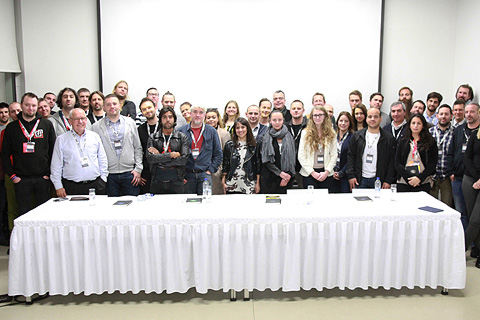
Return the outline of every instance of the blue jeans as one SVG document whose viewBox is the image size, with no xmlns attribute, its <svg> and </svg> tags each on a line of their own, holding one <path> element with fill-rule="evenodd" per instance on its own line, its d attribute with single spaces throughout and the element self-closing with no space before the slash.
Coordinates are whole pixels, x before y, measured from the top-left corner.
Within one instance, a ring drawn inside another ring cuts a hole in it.
<svg viewBox="0 0 480 320">
<path fill-rule="evenodd" d="M 193 194 L 202 195 L 203 193 L 203 183 L 206 177 L 210 184 L 212 183 L 212 179 L 211 175 L 206 173 L 207 172 L 197 172 L 199 173 L 186 172 L 185 177 L 187 181 L 186 185 L 185 186 L 185 192 L 188 194 Z"/>
<path fill-rule="evenodd" d="M 360 189 L 370 189 L 374 188 L 374 186 L 376 178 L 368 178 L 362 177 L 362 179 L 360 185 L 357 187 Z"/>
<path fill-rule="evenodd" d="M 107 183 L 106 187 L 107 191 L 107 195 L 110 197 L 114 197 L 127 195 L 138 196 L 139 194 L 139 186 L 135 186 L 132 184 L 133 174 L 130 172 L 124 172 L 126 173 L 114 174 L 109 174 L 107 179 Z"/>
<path fill-rule="evenodd" d="M 456 179 L 452 182 L 452 191 L 455 209 L 459 212 L 461 213 L 461 220 L 464 230 L 466 230 L 468 225 L 468 221 L 469 221 L 467 212 L 466 205 L 462 189 L 462 180 Z"/>
</svg>

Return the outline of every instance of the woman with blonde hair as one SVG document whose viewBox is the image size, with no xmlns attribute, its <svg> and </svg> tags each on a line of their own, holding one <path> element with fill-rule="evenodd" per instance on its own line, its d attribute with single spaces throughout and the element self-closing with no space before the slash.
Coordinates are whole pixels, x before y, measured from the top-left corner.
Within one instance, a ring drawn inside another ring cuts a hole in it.
<svg viewBox="0 0 480 320">
<path fill-rule="evenodd" d="M 315 189 L 330 189 L 332 181 L 337 158 L 337 142 L 336 135 L 332 127 L 331 121 L 326 110 L 323 106 L 314 106 L 310 114 L 310 117 L 307 123 L 307 127 L 302 131 L 300 141 L 298 152 L 298 159 L 302 167 L 300 173 L 303 177 L 303 183 L 305 189 L 312 184 Z"/>
<path fill-rule="evenodd" d="M 224 111 L 223 122 L 225 126 L 225 130 L 227 130 L 231 135 L 233 132 L 234 122 L 240 115 L 238 103 L 234 100 L 230 100 L 226 105 Z"/>
</svg>

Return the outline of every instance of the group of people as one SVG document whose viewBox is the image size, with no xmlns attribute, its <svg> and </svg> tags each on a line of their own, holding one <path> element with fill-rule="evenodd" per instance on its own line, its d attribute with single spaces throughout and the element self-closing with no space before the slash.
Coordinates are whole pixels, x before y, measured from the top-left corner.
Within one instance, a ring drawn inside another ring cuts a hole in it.
<svg viewBox="0 0 480 320">
<path fill-rule="evenodd" d="M 426 103 L 421 100 L 412 101 L 413 91 L 407 87 L 400 88 L 398 101 L 392 103 L 388 114 L 382 111 L 383 95 L 378 92 L 371 94 L 369 109 L 362 102 L 362 94 L 355 89 L 349 96 L 350 111 L 341 111 L 335 120 L 333 106 L 327 104 L 323 93 L 315 93 L 312 99 L 312 110 L 306 115 L 303 101 L 294 100 L 287 109 L 284 91 L 275 91 L 272 101 L 265 97 L 256 105 L 250 105 L 243 117 L 236 101 L 232 100 L 225 105 L 223 117 L 217 108 L 207 109 L 184 102 L 177 113 L 175 97 L 170 91 L 161 96 L 156 88 L 149 88 L 137 107 L 128 97 L 128 83 L 120 80 L 109 95 L 83 88 L 77 91 L 71 88 L 63 88 L 57 96 L 50 92 L 39 98 L 33 93 L 25 93 L 20 102 L 0 105 L 1 162 L 9 208 L 10 228 L 14 218 L 51 198 L 53 192 L 59 197 L 88 194 L 89 188 L 95 188 L 96 193 L 111 196 L 176 193 L 201 194 L 204 180 L 211 182 L 213 194 L 284 194 L 290 188 L 326 188 L 332 193 L 346 193 L 355 188 L 373 188 L 376 179 L 380 179 L 383 189 L 396 183 L 400 192 L 425 191 L 458 210 L 466 229 L 466 244 L 480 245 L 480 162 L 479 104 L 473 102 L 473 89 L 467 84 L 458 87 L 453 107 L 441 103 L 444 97 L 435 91 L 427 96 Z"/>
</svg>

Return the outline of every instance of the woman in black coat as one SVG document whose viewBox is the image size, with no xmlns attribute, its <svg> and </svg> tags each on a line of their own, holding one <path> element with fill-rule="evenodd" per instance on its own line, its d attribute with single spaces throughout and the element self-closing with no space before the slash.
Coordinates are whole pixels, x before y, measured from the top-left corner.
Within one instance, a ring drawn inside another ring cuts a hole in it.
<svg viewBox="0 0 480 320">
<path fill-rule="evenodd" d="M 431 188 L 432 178 L 436 171 L 438 156 L 438 149 L 435 141 L 428 130 L 425 118 L 420 114 L 413 114 L 409 121 L 407 129 L 404 137 L 398 142 L 395 159 L 395 168 L 399 177 L 397 181 L 399 192 L 409 192 L 424 191 L 429 193 Z"/>
</svg>

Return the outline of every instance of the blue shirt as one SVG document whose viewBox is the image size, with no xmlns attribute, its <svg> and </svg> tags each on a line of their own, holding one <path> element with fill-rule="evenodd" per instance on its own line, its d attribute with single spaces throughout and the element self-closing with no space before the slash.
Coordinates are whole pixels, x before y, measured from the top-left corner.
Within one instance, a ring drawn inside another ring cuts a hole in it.
<svg viewBox="0 0 480 320">
<path fill-rule="evenodd" d="M 185 167 L 187 171 L 191 170 L 200 171 L 208 171 L 212 173 L 216 172 L 222 161 L 223 157 L 222 149 L 217 131 L 211 126 L 203 123 L 204 128 L 203 135 L 203 141 L 201 150 L 196 160 L 193 158 L 192 154 L 189 155 L 187 163 Z M 184 133 L 188 138 L 190 146 L 192 143 L 193 132 L 190 124 L 188 124 L 179 128 L 178 131 Z"/>
</svg>

